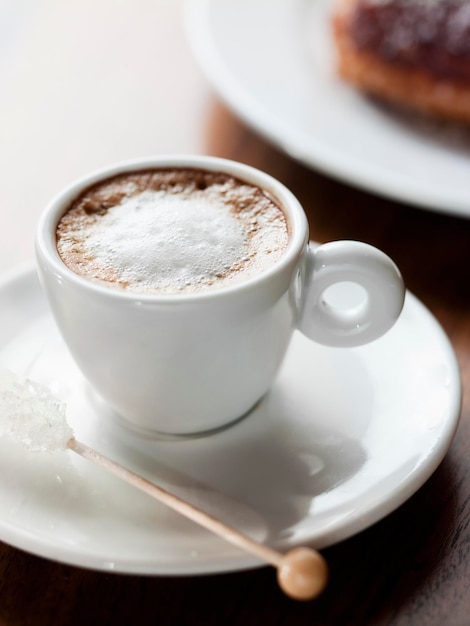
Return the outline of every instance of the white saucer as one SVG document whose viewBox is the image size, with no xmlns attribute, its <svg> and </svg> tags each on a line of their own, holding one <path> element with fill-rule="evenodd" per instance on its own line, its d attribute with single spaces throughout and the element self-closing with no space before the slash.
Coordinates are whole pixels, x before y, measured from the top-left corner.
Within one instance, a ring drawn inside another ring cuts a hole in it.
<svg viewBox="0 0 470 626">
<path fill-rule="evenodd" d="M 331 34 L 330 15 L 333 4 L 331 0 L 259 0 L 255 2 L 235 0 L 186 0 L 185 14 L 189 38 L 197 59 L 212 85 L 228 105 L 249 124 L 294 157 L 313 167 L 353 184 L 389 197 L 447 213 L 470 217 L 470 178 L 469 173 L 470 135 L 454 127 L 440 125 L 386 110 L 338 79 L 335 67 L 336 63 Z"/>
<path fill-rule="evenodd" d="M 281 372 L 270 393 L 250 416 L 228 429 L 208 437 L 182 441 L 144 441 L 114 422 L 89 391 L 59 337 L 33 269 L 11 275 L 0 284 L 0 365 L 47 385 L 67 404 L 69 421 L 78 439 L 189 499 L 255 537 L 283 550 L 302 543 L 325 547 L 362 530 L 398 507 L 426 481 L 447 452 L 458 422 L 461 394 L 459 374 L 454 354 L 445 335 L 430 313 L 409 293 L 402 317 L 385 337 L 365 347 L 346 350 L 323 348 L 296 334 Z M 151 574 L 182 574 L 231 571 L 261 564 L 69 451 L 53 454 L 28 452 L 19 445 L 0 438 L 0 540 L 35 554 L 92 569 Z"/>
</svg>

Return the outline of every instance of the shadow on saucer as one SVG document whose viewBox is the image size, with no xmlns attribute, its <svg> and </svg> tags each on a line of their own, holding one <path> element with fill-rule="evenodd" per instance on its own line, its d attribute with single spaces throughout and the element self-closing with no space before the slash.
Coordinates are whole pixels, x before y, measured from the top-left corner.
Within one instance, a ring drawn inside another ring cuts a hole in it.
<svg viewBox="0 0 470 626">
<path fill-rule="evenodd" d="M 249 532 L 247 527 L 259 529 L 263 539 L 274 542 L 287 540 L 292 528 L 315 510 L 315 497 L 330 491 L 357 473 L 367 458 L 359 440 L 322 425 L 306 424 L 287 420 L 281 392 L 274 388 L 246 419 L 212 436 L 168 441 L 143 441 L 129 435 L 122 426 L 108 431 L 109 437 L 108 444 L 131 466 L 165 488 L 245 532 Z"/>
</svg>

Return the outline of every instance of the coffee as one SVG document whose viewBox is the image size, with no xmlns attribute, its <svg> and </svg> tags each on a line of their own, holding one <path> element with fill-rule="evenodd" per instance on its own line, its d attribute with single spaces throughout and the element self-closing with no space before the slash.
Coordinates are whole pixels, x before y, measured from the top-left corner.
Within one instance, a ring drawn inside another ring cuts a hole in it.
<svg viewBox="0 0 470 626">
<path fill-rule="evenodd" d="M 377 339 L 392 326 L 403 306 L 405 291 L 398 269 L 388 257 L 373 247 L 353 241 L 335 241 L 321 246 L 309 245 L 308 218 L 292 193 L 273 177 L 243 164 L 212 157 L 179 155 L 117 164 L 89 175 L 58 194 L 45 209 L 39 221 L 35 243 L 39 277 L 63 340 L 80 370 L 107 407 L 106 416 L 116 414 L 143 438 L 161 433 L 182 437 L 220 428 L 247 414 L 263 398 L 278 373 L 295 328 L 317 343 L 344 348 L 357 346 Z M 344 306 L 324 305 L 325 290 L 344 281 L 356 283 L 366 290 L 368 306 Z M 320 370 L 325 351 L 318 352 Z M 95 416 L 101 418 L 101 402 Z"/>
<path fill-rule="evenodd" d="M 282 256 L 288 244 L 288 225 L 284 213 L 262 189 L 226 174 L 186 168 L 174 168 L 133 172 L 113 177 L 90 187 L 74 201 L 59 221 L 56 234 L 58 252 L 64 263 L 78 275 L 103 285 L 136 293 L 164 294 L 193 293 L 217 289 L 246 281 L 273 266 Z"/>
</svg>

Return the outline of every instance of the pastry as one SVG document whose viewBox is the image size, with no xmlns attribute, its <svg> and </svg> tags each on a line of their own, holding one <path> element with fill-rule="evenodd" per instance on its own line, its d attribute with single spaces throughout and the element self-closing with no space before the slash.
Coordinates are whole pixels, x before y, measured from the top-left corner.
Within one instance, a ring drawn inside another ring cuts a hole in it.
<svg viewBox="0 0 470 626">
<path fill-rule="evenodd" d="M 340 0 L 335 8 L 333 18 L 333 31 L 338 54 L 338 69 L 341 76 L 361 90 L 391 102 L 438 117 L 470 123 L 470 0 Z"/>
</svg>

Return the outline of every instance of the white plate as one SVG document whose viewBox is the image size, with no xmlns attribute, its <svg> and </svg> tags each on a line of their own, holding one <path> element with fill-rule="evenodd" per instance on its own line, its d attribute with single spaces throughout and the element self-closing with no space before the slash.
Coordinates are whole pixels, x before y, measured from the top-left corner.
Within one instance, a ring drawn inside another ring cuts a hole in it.
<svg viewBox="0 0 470 626">
<path fill-rule="evenodd" d="M 470 135 L 459 129 L 431 123 L 394 113 L 376 104 L 339 80 L 335 71 L 335 58 L 330 29 L 331 0 L 187 0 L 185 14 L 189 38 L 196 56 L 210 81 L 227 104 L 248 123 L 294 157 L 313 167 L 356 185 L 383 195 L 427 208 L 470 217 Z"/>
<path fill-rule="evenodd" d="M 457 426 L 461 394 L 458 369 L 452 348 L 437 322 L 410 293 L 401 319 L 385 337 L 364 347 L 346 350 L 324 348 L 296 334 L 274 387 L 251 415 L 231 428 L 208 437 L 181 441 L 144 441 L 115 422 L 89 390 L 60 339 L 34 272 L 29 269 L 0 282 L 0 365 L 46 385 L 68 405 L 68 419 L 78 439 L 196 503 L 248 533 L 282 550 L 302 543 L 325 547 L 364 529 L 399 506 L 424 483 L 445 456 Z M 0 540 L 33 553 L 71 564 L 102 570 L 154 574 L 182 574 L 227 571 L 261 565 L 256 561 L 71 452 L 33 453 L 0 437 Z"/>
</svg>

